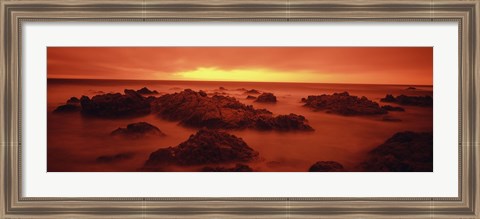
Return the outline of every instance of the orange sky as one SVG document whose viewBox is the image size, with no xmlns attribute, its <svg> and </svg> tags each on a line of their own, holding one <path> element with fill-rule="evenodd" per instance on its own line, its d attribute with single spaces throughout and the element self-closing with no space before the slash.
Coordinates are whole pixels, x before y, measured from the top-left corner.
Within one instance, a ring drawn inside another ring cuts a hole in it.
<svg viewBox="0 0 480 219">
<path fill-rule="evenodd" d="M 48 47 L 47 52 L 47 70 L 48 78 L 71 78 L 116 79 L 168 80 L 238 81 L 308 82 L 320 83 L 394 84 L 431 85 L 433 81 L 433 47 L 428 47 Z"/>
</svg>

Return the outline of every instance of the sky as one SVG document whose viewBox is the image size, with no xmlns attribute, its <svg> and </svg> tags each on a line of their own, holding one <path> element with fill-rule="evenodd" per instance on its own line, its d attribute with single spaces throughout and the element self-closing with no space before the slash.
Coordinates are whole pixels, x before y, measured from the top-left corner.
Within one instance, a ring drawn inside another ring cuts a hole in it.
<svg viewBox="0 0 480 219">
<path fill-rule="evenodd" d="M 374 84 L 433 85 L 433 47 L 428 47 L 47 47 L 47 78 L 111 79 L 164 80 L 215 81 L 291 82 Z"/>
</svg>

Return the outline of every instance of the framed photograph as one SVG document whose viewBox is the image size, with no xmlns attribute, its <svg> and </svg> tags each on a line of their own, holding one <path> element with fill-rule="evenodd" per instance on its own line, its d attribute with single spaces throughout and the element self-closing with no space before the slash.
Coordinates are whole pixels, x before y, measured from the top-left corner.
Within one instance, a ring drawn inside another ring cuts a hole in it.
<svg viewBox="0 0 480 219">
<path fill-rule="evenodd" d="M 348 1 L 87 1 L 39 1 L 2 1 L 0 7 L 1 46 L 0 135 L 2 143 L 0 161 L 0 214 L 2 218 L 222 218 L 356 218 L 360 217 L 474 218 L 479 218 L 478 127 L 479 17 L 480 1 Z"/>
</svg>

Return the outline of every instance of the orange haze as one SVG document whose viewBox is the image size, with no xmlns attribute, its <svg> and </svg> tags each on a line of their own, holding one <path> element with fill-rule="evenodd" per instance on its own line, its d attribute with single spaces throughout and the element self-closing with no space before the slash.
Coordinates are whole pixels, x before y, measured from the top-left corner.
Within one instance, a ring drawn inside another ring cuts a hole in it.
<svg viewBox="0 0 480 219">
<path fill-rule="evenodd" d="M 433 47 L 427 47 L 47 47 L 47 66 L 48 78 L 128 79 L 145 80 L 178 80 L 201 81 L 239 81 L 337 83 L 433 85 Z"/>
</svg>

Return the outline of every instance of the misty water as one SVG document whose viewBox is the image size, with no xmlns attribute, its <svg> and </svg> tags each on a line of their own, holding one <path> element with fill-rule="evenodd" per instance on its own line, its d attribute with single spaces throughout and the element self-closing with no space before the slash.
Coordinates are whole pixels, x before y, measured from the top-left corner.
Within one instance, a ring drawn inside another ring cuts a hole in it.
<svg viewBox="0 0 480 219">
<path fill-rule="evenodd" d="M 71 97 L 92 96 L 105 93 L 123 92 L 124 89 L 139 89 L 143 87 L 158 91 L 162 94 L 179 92 L 184 89 L 203 90 L 212 96 L 214 92 L 223 92 L 245 104 L 252 105 L 256 108 L 265 108 L 277 115 L 293 113 L 305 116 L 315 132 L 287 132 L 244 130 L 231 130 L 227 132 L 242 138 L 250 147 L 259 152 L 261 159 L 247 164 L 256 171 L 278 172 L 307 171 L 311 165 L 318 161 L 337 161 L 348 169 L 352 169 L 365 158 L 366 153 L 384 142 L 396 132 L 405 131 L 431 132 L 433 128 L 433 112 L 431 107 L 402 106 L 406 112 L 389 112 L 388 115 L 401 121 L 382 121 L 384 115 L 374 116 L 341 116 L 320 111 L 316 112 L 303 106 L 300 99 L 309 95 L 329 94 L 347 91 L 351 95 L 364 96 L 383 105 L 379 100 L 387 94 L 398 95 L 402 94 L 415 96 L 422 95 L 432 95 L 432 86 L 413 86 L 417 89 L 407 89 L 410 85 L 363 85 L 339 84 L 281 83 L 221 82 L 146 81 L 80 80 L 48 79 L 47 105 L 48 109 L 47 122 L 47 171 L 139 171 L 150 154 L 160 148 L 175 146 L 184 141 L 192 134 L 196 133 L 197 129 L 183 127 L 176 122 L 162 120 L 153 113 L 142 117 L 119 119 L 110 119 L 83 117 L 80 112 L 64 114 L 55 114 L 51 112 Z M 113 130 L 131 123 L 144 121 L 158 127 L 167 136 L 136 139 L 117 138 L 110 135 Z M 258 90 L 262 92 L 273 92 L 277 97 L 278 102 L 274 104 L 258 103 L 247 99 L 241 88 Z M 115 162 L 97 162 L 99 156 L 111 156 L 120 153 L 129 153 L 133 155 L 130 159 L 126 159 Z M 199 167 L 170 167 L 169 171 L 198 171 Z M 219 87 L 227 89 L 220 91 Z"/>
</svg>

